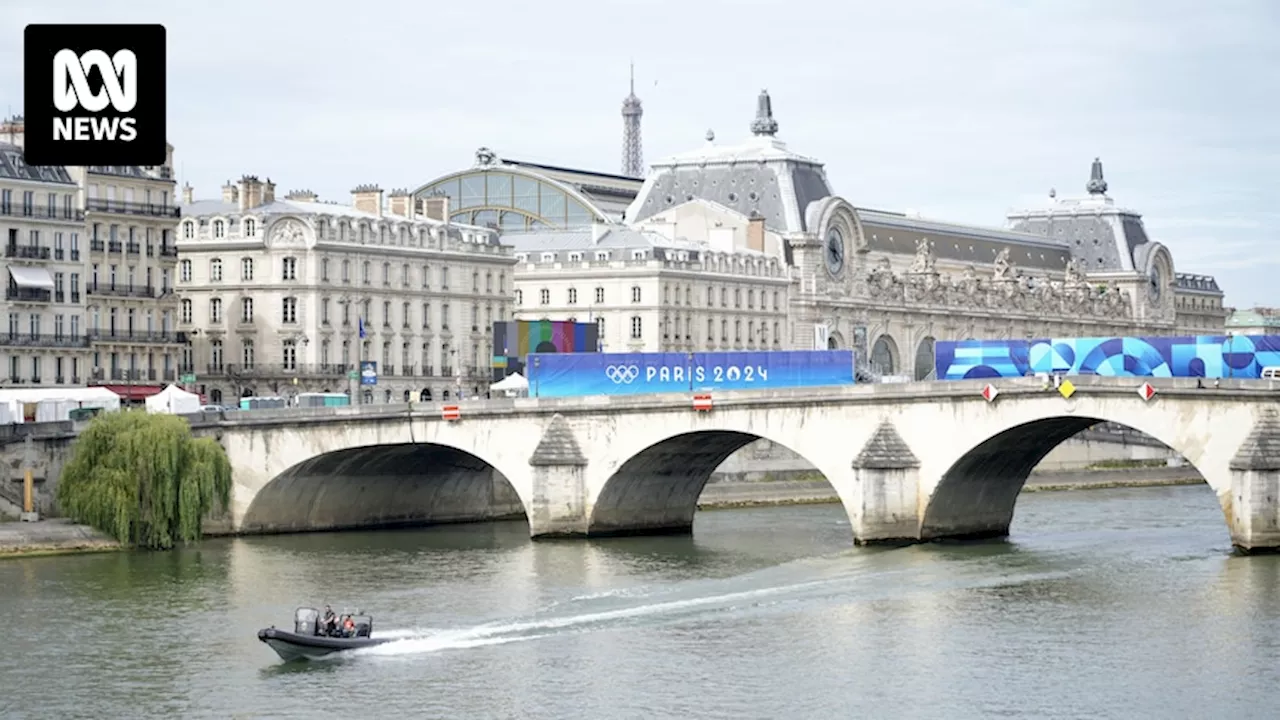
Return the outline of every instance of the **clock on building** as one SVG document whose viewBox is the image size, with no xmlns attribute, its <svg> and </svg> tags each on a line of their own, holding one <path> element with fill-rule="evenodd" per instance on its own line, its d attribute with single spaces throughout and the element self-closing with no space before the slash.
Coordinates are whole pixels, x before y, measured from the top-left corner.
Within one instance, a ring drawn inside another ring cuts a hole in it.
<svg viewBox="0 0 1280 720">
<path fill-rule="evenodd" d="M 833 275 L 838 274 L 843 267 L 845 250 L 844 241 L 842 234 L 838 228 L 832 227 L 827 233 L 825 245 L 825 260 L 828 271 Z"/>
</svg>

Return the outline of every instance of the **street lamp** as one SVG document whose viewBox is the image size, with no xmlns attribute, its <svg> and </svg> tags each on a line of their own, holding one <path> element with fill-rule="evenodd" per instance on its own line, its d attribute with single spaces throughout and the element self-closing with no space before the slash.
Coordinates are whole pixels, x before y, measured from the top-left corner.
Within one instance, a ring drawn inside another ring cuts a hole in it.
<svg viewBox="0 0 1280 720">
<path fill-rule="evenodd" d="M 538 397 L 538 391 L 540 380 L 540 375 L 537 371 L 537 369 L 540 365 L 540 357 L 534 356 L 534 397 Z"/>
</svg>

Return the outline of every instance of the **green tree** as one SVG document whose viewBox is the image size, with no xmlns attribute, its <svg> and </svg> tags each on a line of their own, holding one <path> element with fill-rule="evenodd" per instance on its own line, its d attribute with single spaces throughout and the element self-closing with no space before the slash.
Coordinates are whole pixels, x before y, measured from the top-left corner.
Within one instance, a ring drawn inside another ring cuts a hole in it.
<svg viewBox="0 0 1280 720">
<path fill-rule="evenodd" d="M 57 490 L 58 504 L 73 521 L 93 526 L 129 546 L 166 550 L 181 542 L 199 541 L 202 518 L 213 509 L 225 510 L 230 503 L 231 467 L 223 448 L 213 438 L 194 438 L 186 421 L 174 415 L 152 414 L 140 410 L 97 414 L 73 444 L 72 457 L 63 469 Z"/>
</svg>

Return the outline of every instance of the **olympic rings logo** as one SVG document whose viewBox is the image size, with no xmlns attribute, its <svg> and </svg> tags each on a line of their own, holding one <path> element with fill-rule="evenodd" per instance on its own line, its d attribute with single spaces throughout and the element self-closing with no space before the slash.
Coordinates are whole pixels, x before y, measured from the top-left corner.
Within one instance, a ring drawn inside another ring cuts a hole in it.
<svg viewBox="0 0 1280 720">
<path fill-rule="evenodd" d="M 628 366 L 616 365 L 611 365 L 605 368 L 605 373 L 608 378 L 616 384 L 628 384 L 636 380 L 639 375 L 639 368 L 634 365 Z"/>
</svg>

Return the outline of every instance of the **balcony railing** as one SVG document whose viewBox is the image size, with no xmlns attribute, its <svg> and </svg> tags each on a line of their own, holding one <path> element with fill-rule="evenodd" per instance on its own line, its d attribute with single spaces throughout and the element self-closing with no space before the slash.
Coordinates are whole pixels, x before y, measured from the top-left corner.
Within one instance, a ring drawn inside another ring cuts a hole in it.
<svg viewBox="0 0 1280 720">
<path fill-rule="evenodd" d="M 141 245 L 135 242 L 131 242 L 126 244 L 126 253 L 135 255 L 140 254 L 141 250 Z"/>
<path fill-rule="evenodd" d="M 154 285 L 98 285 L 94 284 L 86 288 L 87 295 L 104 296 L 127 297 L 152 298 L 156 297 Z"/>
<path fill-rule="evenodd" d="M 108 241 L 107 246 L 108 252 L 115 253 L 119 253 L 123 251 L 123 243 L 120 241 Z"/>
<path fill-rule="evenodd" d="M 135 369 L 117 368 L 109 369 L 97 368 L 90 373 L 90 380 L 99 382 L 176 382 L 177 374 L 174 369 L 163 370 L 155 369 Z M 73 377 L 73 382 L 77 381 Z"/>
<path fill-rule="evenodd" d="M 9 287 L 6 293 L 6 299 L 11 301 L 26 302 L 52 302 L 52 291 L 47 289 L 25 288 L 17 288 Z"/>
<path fill-rule="evenodd" d="M 47 247 L 43 247 L 26 245 L 19 245 L 9 244 L 5 250 L 5 257 L 8 258 L 42 260 L 49 260 L 52 255 L 51 249 Z"/>
<path fill-rule="evenodd" d="M 103 240 L 95 239 L 90 239 L 90 248 L 91 252 L 105 252 L 106 248 L 106 244 Z"/>
<path fill-rule="evenodd" d="M 0 216 L 24 217 L 33 219 L 60 220 L 83 222 L 84 218 L 84 211 L 77 208 L 69 208 L 45 205 L 26 205 L 18 203 L 11 203 L 7 204 L 0 204 Z"/>
<path fill-rule="evenodd" d="M 178 257 L 178 249 L 174 246 L 161 246 L 159 249 L 159 253 L 161 257 Z"/>
<path fill-rule="evenodd" d="M 355 369 L 354 365 L 334 364 L 307 364 L 303 363 L 287 364 L 255 364 L 247 366 L 243 364 L 209 364 L 205 374 L 211 376 L 225 376 L 242 377 L 247 376 L 266 377 L 342 377 L 349 371 Z"/>
<path fill-rule="evenodd" d="M 170 344 L 185 344 L 189 341 L 187 335 L 184 331 L 174 332 L 109 329 L 100 330 L 88 330 L 87 335 L 92 342 L 143 343 Z"/>
<path fill-rule="evenodd" d="M 177 218 L 181 215 L 180 208 L 171 206 L 148 203 L 129 202 L 96 198 L 86 200 L 87 211 L 169 218 Z"/>
<path fill-rule="evenodd" d="M 0 332 L 0 346 L 21 347 L 79 348 L 88 347 L 90 342 L 87 336 L 77 335 L 34 333 L 19 333 L 11 332 L 6 334 Z"/>
</svg>

